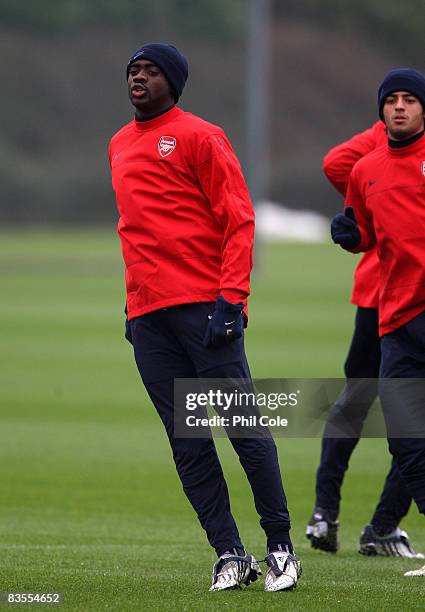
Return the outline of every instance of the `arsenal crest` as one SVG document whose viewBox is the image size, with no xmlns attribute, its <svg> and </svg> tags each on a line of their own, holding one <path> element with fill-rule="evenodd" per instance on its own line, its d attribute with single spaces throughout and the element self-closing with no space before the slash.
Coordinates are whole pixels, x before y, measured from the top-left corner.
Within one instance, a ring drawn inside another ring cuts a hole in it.
<svg viewBox="0 0 425 612">
<path fill-rule="evenodd" d="M 159 139 L 158 146 L 158 150 L 161 157 L 165 157 L 171 154 L 174 150 L 176 146 L 176 138 L 169 136 L 163 136 Z"/>
<path fill-rule="evenodd" d="M 425 177 L 425 161 L 423 161 L 422 164 L 422 173 Z"/>
</svg>

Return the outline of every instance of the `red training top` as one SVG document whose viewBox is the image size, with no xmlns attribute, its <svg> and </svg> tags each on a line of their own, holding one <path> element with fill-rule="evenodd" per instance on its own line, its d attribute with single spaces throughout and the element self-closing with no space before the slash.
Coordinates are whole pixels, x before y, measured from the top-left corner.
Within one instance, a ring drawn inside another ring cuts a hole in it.
<svg viewBox="0 0 425 612">
<path fill-rule="evenodd" d="M 226 136 L 222 129 L 178 108 L 174 107 L 158 117 L 144 122 L 131 121 L 112 137 L 110 144 L 109 156 L 119 215 L 118 228 L 126 270 L 127 304 L 129 319 L 169 306 L 195 302 L 215 301 L 219 294 L 232 303 L 246 302 L 250 289 L 249 285 L 252 262 L 254 227 L 254 212 L 240 165 Z"/>
<path fill-rule="evenodd" d="M 360 245 L 353 252 L 365 251 L 377 245 L 380 267 L 379 329 L 381 335 L 392 332 L 425 310 L 425 138 L 423 135 L 418 141 L 400 148 L 392 148 L 388 145 L 380 147 L 360 160 L 353 169 L 350 179 L 346 202 L 346 206 L 353 206 L 362 238 Z"/>
<path fill-rule="evenodd" d="M 386 128 L 384 122 L 378 121 L 371 128 L 332 148 L 324 158 L 323 163 L 323 171 L 335 188 L 345 197 L 351 172 L 355 163 L 364 156 L 379 146 L 386 144 L 387 140 Z M 354 284 L 351 298 L 351 302 L 358 306 L 368 308 L 377 308 L 379 301 L 379 262 L 376 249 L 372 249 L 363 256 L 356 268 L 354 275 Z"/>
</svg>

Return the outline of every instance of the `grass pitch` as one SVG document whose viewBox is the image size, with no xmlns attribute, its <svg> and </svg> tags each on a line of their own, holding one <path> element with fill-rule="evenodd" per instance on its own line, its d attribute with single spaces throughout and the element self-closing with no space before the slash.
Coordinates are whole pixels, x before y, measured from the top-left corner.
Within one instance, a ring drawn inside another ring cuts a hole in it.
<svg viewBox="0 0 425 612">
<path fill-rule="evenodd" d="M 359 534 L 372 515 L 390 461 L 384 440 L 364 440 L 359 444 L 344 486 L 341 518 L 341 549 L 336 556 L 311 550 L 303 532 L 312 508 L 320 440 L 277 440 L 282 470 L 293 522 L 292 537 L 305 571 L 298 587 L 293 593 L 265 594 L 262 580 L 239 592 L 208 593 L 214 556 L 180 487 L 163 430 L 140 382 L 128 343 L 123 340 L 124 286 L 118 240 L 112 230 L 101 232 L 60 231 L 2 235 L 0 243 L 2 298 L 0 305 L 1 348 L 0 389 L 0 591 L 63 593 L 62 611 L 227 610 L 238 611 L 265 610 L 424 610 L 425 580 L 403 577 L 403 572 L 421 564 L 415 561 L 364 558 L 355 551 Z M 253 284 L 247 345 L 251 368 L 254 377 L 340 377 L 352 329 L 354 308 L 347 305 L 355 258 L 330 245 L 281 244 L 263 246 Z M 226 439 L 217 442 L 230 490 L 232 505 L 245 545 L 259 558 L 264 555 L 264 540 L 245 477 Z M 425 551 L 425 523 L 413 506 L 403 524 L 417 549 Z"/>
</svg>

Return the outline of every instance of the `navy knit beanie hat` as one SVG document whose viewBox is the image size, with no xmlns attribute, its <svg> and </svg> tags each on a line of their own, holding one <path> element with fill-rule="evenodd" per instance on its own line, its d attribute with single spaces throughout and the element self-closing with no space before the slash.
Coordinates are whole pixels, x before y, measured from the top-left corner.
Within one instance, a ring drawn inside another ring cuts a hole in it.
<svg viewBox="0 0 425 612">
<path fill-rule="evenodd" d="M 140 59 L 145 59 L 150 60 L 162 70 L 170 84 L 175 98 L 175 102 L 177 102 L 182 93 L 184 87 L 188 76 L 188 63 L 186 59 L 178 50 L 175 46 L 161 43 L 148 43 L 137 50 L 130 58 L 127 64 L 126 74 L 128 80 L 129 72 L 129 68 L 132 63 Z"/>
<path fill-rule="evenodd" d="M 383 119 L 383 109 L 386 98 L 392 93 L 396 91 L 406 91 L 417 97 L 420 101 L 425 112 L 425 76 L 416 70 L 408 68 L 393 69 L 386 75 L 378 90 L 378 101 L 379 115 L 382 121 Z"/>
</svg>

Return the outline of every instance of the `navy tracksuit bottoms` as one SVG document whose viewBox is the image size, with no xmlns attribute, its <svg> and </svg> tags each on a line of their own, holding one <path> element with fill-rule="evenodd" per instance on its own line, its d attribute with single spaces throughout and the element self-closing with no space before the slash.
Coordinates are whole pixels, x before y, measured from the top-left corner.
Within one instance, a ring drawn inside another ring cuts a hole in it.
<svg viewBox="0 0 425 612">
<path fill-rule="evenodd" d="M 340 510 L 341 489 L 345 473 L 348 467 L 350 457 L 359 440 L 362 428 L 370 408 L 378 394 L 378 380 L 381 357 L 380 342 L 378 331 L 378 310 L 373 308 L 359 308 L 357 310 L 353 337 L 345 365 L 346 387 L 336 402 L 328 417 L 322 442 L 321 458 L 316 479 L 316 506 L 327 510 L 332 520 L 336 520 Z M 374 527 L 385 532 L 391 531 L 397 527 L 400 521 L 407 513 L 411 504 L 411 497 L 393 459 L 391 468 L 386 478 L 382 494 L 371 521 Z M 349 437 L 332 437 L 334 432 L 341 431 L 342 424 L 344 431 L 350 430 Z M 363 381 L 355 379 L 368 379 Z"/>
<path fill-rule="evenodd" d="M 390 429 L 389 444 L 390 451 L 395 459 L 398 468 L 410 493 L 417 505 L 420 513 L 425 514 L 425 371 L 425 311 L 395 331 L 382 337 L 381 341 L 382 357 L 380 375 L 380 397 L 388 429 Z M 400 416 L 402 417 L 401 437 L 392 436 L 391 431 L 396 434 Z M 415 437 L 406 437 L 405 432 L 413 431 Z M 398 381 L 392 381 L 387 379 L 399 379 Z M 417 379 L 404 381 L 400 379 Z"/>
<path fill-rule="evenodd" d="M 127 326 L 127 337 L 133 345 L 136 363 L 144 384 L 166 430 L 172 450 L 175 465 L 186 495 L 195 510 L 209 541 L 219 556 L 228 550 L 242 547 L 237 527 L 231 512 L 228 490 L 213 439 L 209 438 L 178 438 L 174 436 L 174 378 L 250 378 L 250 372 L 245 354 L 243 337 L 221 347 L 203 347 L 203 340 L 208 321 L 215 308 L 215 303 L 192 303 L 159 310 L 131 320 Z M 290 522 L 285 494 L 281 478 L 276 447 L 272 437 L 259 439 L 245 438 L 231 438 L 231 443 L 248 478 L 253 494 L 256 509 L 260 517 L 260 523 L 266 535 L 268 550 L 278 550 L 281 545 L 291 545 L 289 536 Z"/>
</svg>

